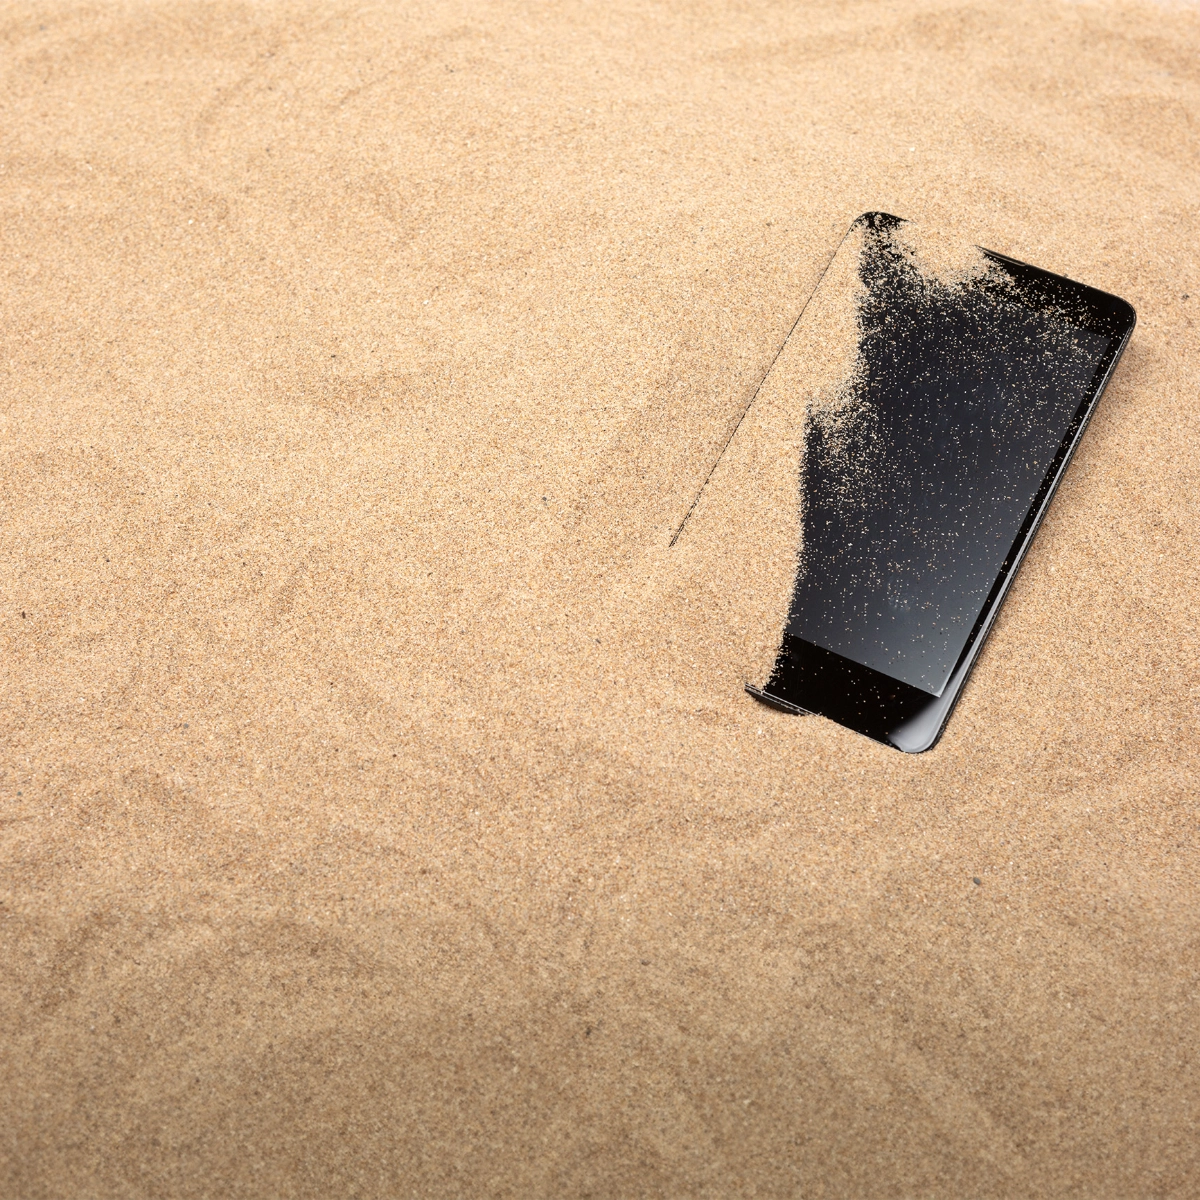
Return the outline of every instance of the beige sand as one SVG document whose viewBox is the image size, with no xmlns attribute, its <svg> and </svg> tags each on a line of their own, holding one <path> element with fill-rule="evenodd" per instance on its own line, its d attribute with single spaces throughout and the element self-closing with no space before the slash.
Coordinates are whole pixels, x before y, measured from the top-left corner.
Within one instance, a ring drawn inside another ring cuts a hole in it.
<svg viewBox="0 0 1200 1200">
<path fill-rule="evenodd" d="M 754 391 L 687 513 L 671 540 L 664 575 L 678 579 L 677 612 L 663 612 L 670 627 L 690 624 L 693 657 L 703 653 L 707 672 L 763 686 L 771 673 L 784 632 L 795 579 L 803 557 L 801 518 L 806 422 L 810 417 L 834 422 L 853 401 L 851 387 L 858 363 L 860 282 L 859 270 L 865 231 L 856 221 L 838 246 L 758 389 Z"/>
<path fill-rule="evenodd" d="M 6 4 L 0 12 L 2 603 L 0 1192 L 6 1197 L 694 1196 L 1189 1197 L 1200 1193 L 1200 966 L 1198 558 L 1200 475 L 1200 12 L 1194 4 L 891 4 L 465 5 Z M 907 758 L 827 723 L 765 710 L 741 690 L 769 635 L 730 617 L 720 552 L 669 541 L 851 219 L 878 207 L 1127 296 L 1141 324 L 944 739 L 932 754 Z"/>
</svg>

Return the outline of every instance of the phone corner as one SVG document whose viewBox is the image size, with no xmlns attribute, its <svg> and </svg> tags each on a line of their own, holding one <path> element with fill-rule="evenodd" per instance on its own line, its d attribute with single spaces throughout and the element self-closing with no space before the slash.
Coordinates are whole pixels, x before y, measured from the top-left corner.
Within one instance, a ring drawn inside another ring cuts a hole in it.
<svg viewBox="0 0 1200 1200">
<path fill-rule="evenodd" d="M 1126 312 L 1126 339 L 1131 336 L 1136 327 L 1138 319 L 1138 314 L 1133 304 L 1123 298 L 1118 297 L 1119 303 Z"/>
<path fill-rule="evenodd" d="M 905 219 L 881 210 L 869 210 L 860 214 L 850 225 L 850 231 L 860 228 L 867 228 L 875 230 L 890 228 L 905 223 Z"/>
<path fill-rule="evenodd" d="M 919 745 L 909 744 L 903 744 L 889 738 L 887 744 L 906 755 L 915 756 L 921 755 L 932 751 L 940 740 L 940 735 L 930 741 Z"/>
<path fill-rule="evenodd" d="M 949 722 L 949 713 L 934 729 L 919 728 L 906 731 L 902 728 L 889 734 L 886 743 L 903 753 L 910 755 L 918 755 L 930 752 L 939 744 Z"/>
</svg>

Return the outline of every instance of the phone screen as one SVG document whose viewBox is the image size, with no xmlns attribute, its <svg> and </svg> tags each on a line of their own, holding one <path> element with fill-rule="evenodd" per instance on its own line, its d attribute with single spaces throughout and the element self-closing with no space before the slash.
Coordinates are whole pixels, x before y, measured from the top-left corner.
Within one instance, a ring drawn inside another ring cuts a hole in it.
<svg viewBox="0 0 1200 1200">
<path fill-rule="evenodd" d="M 800 492 L 802 541 L 782 646 L 771 680 L 751 694 L 796 710 L 818 712 L 903 749 L 927 749 L 940 733 L 1013 575 L 1136 319 L 1129 305 L 1115 297 L 994 253 L 973 250 L 972 270 L 950 279 L 924 269 L 901 219 L 877 212 L 860 218 L 838 255 L 855 255 L 853 298 L 823 296 L 824 305 L 853 303 L 857 343 L 835 404 L 806 402 Z"/>
<path fill-rule="evenodd" d="M 884 235 L 867 238 L 861 257 L 860 346 L 851 399 L 833 416 L 812 415 L 808 420 L 803 502 L 803 553 L 787 632 L 937 696 L 944 689 L 1065 435 L 1110 347 L 1110 338 L 1030 305 L 1001 263 L 973 286 L 932 286 Z"/>
</svg>

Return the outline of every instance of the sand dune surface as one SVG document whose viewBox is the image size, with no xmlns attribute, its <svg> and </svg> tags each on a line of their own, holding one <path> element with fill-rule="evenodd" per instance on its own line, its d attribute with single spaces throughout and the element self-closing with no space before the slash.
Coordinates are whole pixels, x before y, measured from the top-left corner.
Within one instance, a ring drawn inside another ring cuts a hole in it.
<svg viewBox="0 0 1200 1200">
<path fill-rule="evenodd" d="M 860 2 L 497 3 L 20 3 L 0 4 L 0 597 L 0 1195 L 7 1197 L 1194 1197 L 1199 1190 L 1200 756 L 1200 13 L 1195 4 Z M 917 758 L 754 702 L 742 684 L 770 662 L 791 566 L 755 548 L 790 536 L 798 445 L 763 379 L 848 225 L 863 211 L 886 210 L 1127 297 L 1140 324 L 941 744 Z M 670 542 L 711 471 L 714 486 L 675 545 Z"/>
</svg>

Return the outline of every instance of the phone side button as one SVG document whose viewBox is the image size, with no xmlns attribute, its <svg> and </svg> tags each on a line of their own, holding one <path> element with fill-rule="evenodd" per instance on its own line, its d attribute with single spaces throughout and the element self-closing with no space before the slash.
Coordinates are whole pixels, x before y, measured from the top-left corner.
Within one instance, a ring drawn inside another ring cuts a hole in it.
<svg viewBox="0 0 1200 1200">
<path fill-rule="evenodd" d="M 768 705 L 794 715 L 813 715 L 811 711 L 757 688 L 749 684 L 745 684 L 745 691 L 756 699 Z"/>
</svg>

